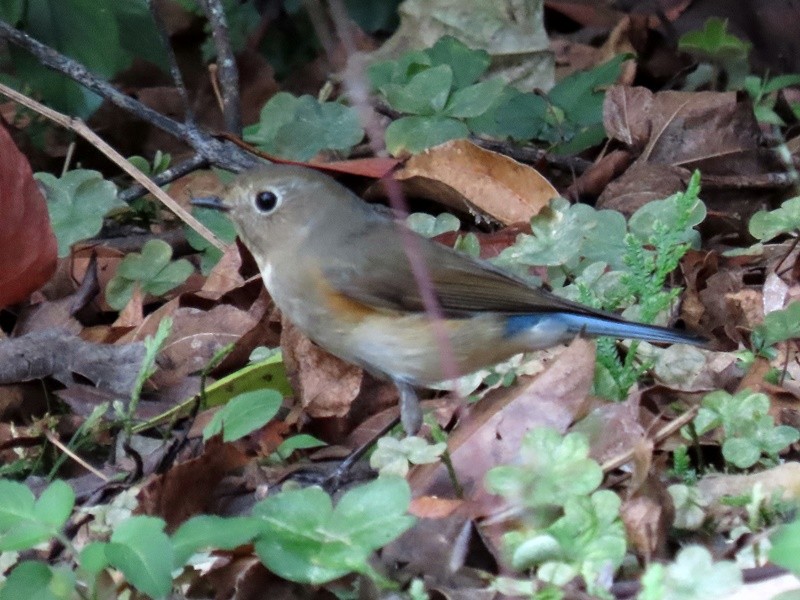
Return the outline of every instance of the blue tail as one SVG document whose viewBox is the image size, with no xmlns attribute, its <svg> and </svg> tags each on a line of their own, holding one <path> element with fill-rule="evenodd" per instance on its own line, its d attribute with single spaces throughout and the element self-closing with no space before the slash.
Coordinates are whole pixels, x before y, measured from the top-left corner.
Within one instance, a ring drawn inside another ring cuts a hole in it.
<svg viewBox="0 0 800 600">
<path fill-rule="evenodd" d="M 607 336 L 622 339 L 631 339 L 665 343 L 681 343 L 695 345 L 703 345 L 707 343 L 706 339 L 694 334 L 670 328 L 624 321 L 601 316 L 587 315 L 576 313 L 556 312 L 544 314 L 515 315 L 506 317 L 506 335 L 511 336 L 518 334 L 535 326 L 544 320 L 554 320 L 565 327 L 567 331 L 574 334 L 583 333 L 593 336 Z"/>
</svg>

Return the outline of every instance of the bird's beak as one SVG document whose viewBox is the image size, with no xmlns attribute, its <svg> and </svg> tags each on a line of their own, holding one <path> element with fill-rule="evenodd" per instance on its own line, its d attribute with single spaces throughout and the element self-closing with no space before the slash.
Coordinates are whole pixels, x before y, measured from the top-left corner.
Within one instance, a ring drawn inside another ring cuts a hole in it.
<svg viewBox="0 0 800 600">
<path fill-rule="evenodd" d="M 195 197 L 189 202 L 194 206 L 226 212 L 230 211 L 232 207 L 229 205 L 225 204 L 221 198 L 217 196 L 208 196 L 204 197 Z"/>
</svg>

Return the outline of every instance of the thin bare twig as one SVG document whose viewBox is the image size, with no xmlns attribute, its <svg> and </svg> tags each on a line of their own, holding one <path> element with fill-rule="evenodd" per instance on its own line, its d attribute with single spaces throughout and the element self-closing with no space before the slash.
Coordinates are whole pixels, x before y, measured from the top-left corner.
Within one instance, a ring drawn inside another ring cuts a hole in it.
<svg viewBox="0 0 800 600">
<path fill-rule="evenodd" d="M 167 28 L 157 7 L 154 0 L 147 0 L 147 5 L 163 47 L 166 53 L 168 63 L 171 77 L 176 88 L 181 98 L 184 111 L 184 122 L 188 124 L 194 124 L 196 121 L 194 112 L 189 101 L 188 94 L 174 51 L 170 42 L 169 35 Z"/>
<path fill-rule="evenodd" d="M 471 136 L 470 141 L 485 149 L 501 153 L 523 163 L 532 164 L 543 162 L 553 167 L 577 174 L 581 174 L 591 166 L 592 162 L 576 156 L 560 156 L 549 153 L 542 149 L 527 145 L 521 145 Z"/>
<path fill-rule="evenodd" d="M 176 180 L 183 176 L 207 165 L 208 161 L 202 156 L 198 155 L 194 156 L 166 170 L 151 178 L 154 183 L 159 186 L 163 186 Z M 136 184 L 123 191 L 118 194 L 118 199 L 126 203 L 129 203 L 147 193 L 147 190 L 143 186 Z"/>
<path fill-rule="evenodd" d="M 224 252 L 226 246 L 208 229 L 162 190 L 151 180 L 88 127 L 82 120 L 62 114 L 0 83 L 0 94 L 4 95 L 83 137 L 138 182 L 188 225 L 213 245 Z"/>
<path fill-rule="evenodd" d="M 95 468 L 75 453 L 58 439 L 51 431 L 45 431 L 44 433 L 46 437 L 51 443 L 77 463 L 90 472 L 105 482 L 109 482 L 109 478 L 104 474 Z"/>
<path fill-rule="evenodd" d="M 664 426 L 651 437 L 655 445 L 659 443 L 681 429 L 685 425 L 692 421 L 697 414 L 700 406 L 694 406 L 678 417 Z M 632 448 L 618 455 L 611 458 L 601 465 L 602 470 L 605 474 L 631 461 L 636 450 Z"/>
<path fill-rule="evenodd" d="M 219 85 L 222 90 L 222 109 L 226 130 L 230 133 L 240 136 L 242 132 L 242 125 L 238 70 L 228 34 L 228 28 L 222 4 L 219 0 L 201 0 L 200 3 L 210 24 L 213 40 L 217 54 L 217 69 Z"/>
</svg>

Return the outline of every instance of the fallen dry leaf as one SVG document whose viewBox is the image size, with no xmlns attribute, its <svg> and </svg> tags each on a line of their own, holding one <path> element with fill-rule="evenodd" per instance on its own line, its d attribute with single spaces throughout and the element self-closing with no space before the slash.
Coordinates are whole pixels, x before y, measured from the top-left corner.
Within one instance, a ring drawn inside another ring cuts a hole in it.
<svg viewBox="0 0 800 600">
<path fill-rule="evenodd" d="M 465 516 L 462 511 L 457 510 L 453 514 L 440 518 L 421 518 L 414 527 L 382 549 L 380 558 L 384 564 L 394 569 L 401 565 L 403 577 L 424 576 L 431 584 L 446 585 L 457 585 L 462 590 L 466 581 L 463 566 L 479 562 L 493 562 L 472 520 Z M 496 565 L 484 565 L 490 572 Z M 466 594 L 464 598 L 476 598 L 474 594 Z"/>
<path fill-rule="evenodd" d="M 477 507 L 476 515 L 489 515 L 502 501 L 484 490 L 483 483 L 486 472 L 494 466 L 513 463 L 517 458 L 522 438 L 529 430 L 541 426 L 547 426 L 563 432 L 587 410 L 589 393 L 594 377 L 595 347 L 593 341 L 577 338 L 541 373 L 533 377 L 520 377 L 517 385 L 490 393 L 471 409 L 464 420 L 448 439 L 452 463 L 467 498 Z M 415 495 L 452 496 L 452 487 L 446 469 L 439 464 L 416 467 L 410 474 L 410 484 Z"/>
<path fill-rule="evenodd" d="M 215 172 L 210 170 L 199 170 L 188 174 L 178 179 L 171 184 L 169 188 L 169 193 L 172 198 L 187 210 L 191 210 L 191 200 L 196 197 L 212 196 L 221 195 L 224 191 L 224 186 Z"/>
<path fill-rule="evenodd" d="M 668 556 L 667 547 L 668 533 L 674 517 L 674 508 L 670 500 L 669 504 L 664 503 L 665 497 L 654 498 L 644 495 L 640 495 L 623 502 L 620 511 L 620 515 L 625 527 L 627 537 L 643 560 L 648 564 L 654 557 L 663 559 Z"/>
<path fill-rule="evenodd" d="M 123 337 L 122 340 L 140 340 L 149 335 L 153 335 L 162 319 L 169 315 L 173 320 L 173 327 L 163 346 L 158 360 L 159 370 L 150 380 L 158 387 L 175 385 L 190 374 L 202 370 L 216 353 L 225 345 L 236 342 L 240 337 L 257 325 L 258 319 L 248 312 L 228 304 L 219 304 L 207 311 L 191 306 L 180 306 L 180 298 L 176 298 L 149 315 L 140 327 Z"/>
<path fill-rule="evenodd" d="M 284 317 L 282 323 L 281 345 L 286 370 L 299 401 L 309 416 L 321 418 L 327 417 L 344 416 L 359 393 L 363 377 L 363 370 L 328 353 L 315 344 Z"/>
<path fill-rule="evenodd" d="M 101 290 L 107 289 L 108 284 L 125 254 L 116 249 L 92 243 L 83 245 L 79 244 L 74 247 L 70 256 L 70 272 L 74 281 L 78 282 L 83 281 L 91 265 L 95 265 L 98 284 Z M 103 293 L 95 299 L 101 310 L 106 311 L 112 310 L 105 302 Z"/>
<path fill-rule="evenodd" d="M 211 299 L 217 300 L 220 296 L 244 285 L 244 279 L 239 273 L 242 263 L 241 255 L 236 244 L 231 244 L 227 248 L 220 260 L 212 269 L 198 294 Z"/>
<path fill-rule="evenodd" d="M 87 342 L 69 333 L 57 329 L 32 333 L 18 338 L 7 339 L 0 342 L 0 383 L 14 383 L 52 376 L 65 385 L 76 383 L 75 376 L 79 375 L 91 381 L 99 388 L 124 396 L 129 396 L 138 373 L 144 354 L 144 345 L 139 343 L 112 345 Z"/>
<path fill-rule="evenodd" d="M 119 331 L 127 329 L 133 329 L 140 326 L 144 320 L 143 307 L 143 296 L 140 286 L 135 285 L 131 298 L 125 307 L 120 311 L 116 320 L 111 326 Z"/>
<path fill-rule="evenodd" d="M 645 436 L 645 431 L 640 421 L 639 394 L 633 394 L 624 402 L 605 402 L 601 404 L 573 427 L 571 431 L 577 431 L 585 433 L 589 440 L 591 457 L 601 464 L 612 458 L 629 450 L 643 440 Z"/>
<path fill-rule="evenodd" d="M 788 462 L 775 467 L 756 473 L 740 475 L 732 475 L 714 474 L 703 477 L 698 483 L 698 487 L 703 496 L 714 505 L 722 502 L 726 496 L 736 497 L 750 494 L 756 484 L 763 485 L 762 492 L 767 499 L 777 493 L 786 501 L 797 501 L 800 497 L 800 463 L 794 462 Z"/>
<path fill-rule="evenodd" d="M 187 519 L 197 514 L 210 511 L 213 507 L 213 491 L 222 478 L 229 472 L 239 469 L 251 460 L 238 449 L 235 444 L 223 443 L 218 440 L 210 440 L 205 446 L 202 455 L 173 466 L 167 473 L 154 476 L 139 492 L 139 508 L 144 514 L 162 517 L 166 522 L 168 531 L 172 532 Z"/>
<path fill-rule="evenodd" d="M 436 519 L 450 516 L 463 505 L 463 501 L 455 499 L 441 498 L 433 496 L 424 496 L 413 499 L 409 507 L 409 513 L 419 518 L 425 518 Z"/>
<path fill-rule="evenodd" d="M 410 158 L 401 170 L 394 174 L 395 179 L 402 182 L 404 192 L 410 196 L 419 196 L 438 201 L 459 212 L 467 210 L 484 214 L 506 225 L 519 222 L 527 222 L 559 194 L 555 188 L 536 170 L 503 155 L 483 149 L 466 140 L 454 140 L 427 150 Z"/>
<path fill-rule="evenodd" d="M 609 183 L 598 199 L 597 204 L 598 208 L 617 210 L 628 216 L 649 202 L 666 198 L 677 192 L 685 190 L 691 175 L 690 171 L 681 167 L 659 164 L 651 164 L 644 162 L 635 162 L 619 177 Z"/>
<path fill-rule="evenodd" d="M 26 299 L 31 293 L 42 286 L 55 273 L 57 256 L 57 242 L 51 226 L 46 202 L 35 181 L 27 158 L 20 152 L 4 127 L 0 126 L 0 146 L 4 150 L 0 154 L 0 209 L 3 215 L 0 222 L 0 308 Z"/>
<path fill-rule="evenodd" d="M 623 150 L 615 150 L 602 157 L 579 176 L 567 189 L 565 196 L 576 201 L 585 196 L 595 197 L 600 195 L 610 181 L 622 174 L 629 166 L 634 158 L 631 152 Z"/>
<path fill-rule="evenodd" d="M 614 86 L 608 90 L 604 102 L 604 124 L 609 137 L 619 140 L 632 151 L 641 153 L 630 169 L 608 187 L 599 198 L 597 207 L 617 209 L 628 215 L 649 201 L 667 196 L 684 189 L 691 171 L 701 169 L 704 179 L 704 199 L 712 210 L 718 205 L 730 219 L 731 213 L 740 218 L 759 209 L 761 201 L 754 201 L 752 188 L 763 190 L 760 176 L 785 170 L 774 156 L 761 148 L 761 132 L 750 103 L 733 92 L 686 92 L 668 91 L 653 93 L 642 87 Z M 709 187 L 709 180 L 714 181 L 713 189 Z M 749 195 L 743 195 L 741 190 L 748 190 Z"/>
</svg>

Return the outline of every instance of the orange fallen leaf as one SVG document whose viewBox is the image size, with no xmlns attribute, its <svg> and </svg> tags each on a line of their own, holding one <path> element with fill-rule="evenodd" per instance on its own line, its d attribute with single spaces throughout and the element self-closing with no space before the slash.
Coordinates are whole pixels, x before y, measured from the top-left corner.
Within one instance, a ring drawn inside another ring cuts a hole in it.
<svg viewBox="0 0 800 600">
<path fill-rule="evenodd" d="M 503 155 L 483 149 L 466 140 L 455 140 L 430 149 L 409 159 L 403 168 L 394 174 L 395 179 L 402 182 L 405 194 L 420 196 L 441 202 L 461 212 L 466 208 L 489 216 L 504 224 L 527 222 L 549 203 L 551 199 L 559 195 L 555 188 L 535 169 Z"/>
</svg>

